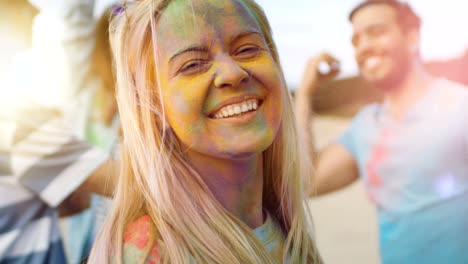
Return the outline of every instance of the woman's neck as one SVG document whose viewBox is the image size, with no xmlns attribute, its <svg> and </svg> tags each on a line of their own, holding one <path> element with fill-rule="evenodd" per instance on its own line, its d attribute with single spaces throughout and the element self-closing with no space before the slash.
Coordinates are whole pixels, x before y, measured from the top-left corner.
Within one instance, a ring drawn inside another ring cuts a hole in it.
<svg viewBox="0 0 468 264">
<path fill-rule="evenodd" d="M 244 159 L 220 159 L 198 153 L 189 153 L 189 158 L 217 200 L 231 213 L 252 228 L 255 228 L 263 224 L 264 220 L 262 207 L 263 181 L 262 155 L 258 154 Z"/>
</svg>

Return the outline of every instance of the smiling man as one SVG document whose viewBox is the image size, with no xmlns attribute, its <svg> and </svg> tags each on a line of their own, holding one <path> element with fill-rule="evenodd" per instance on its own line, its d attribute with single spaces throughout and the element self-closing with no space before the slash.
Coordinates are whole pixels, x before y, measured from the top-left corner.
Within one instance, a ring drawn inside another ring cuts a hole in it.
<svg viewBox="0 0 468 264">
<path fill-rule="evenodd" d="M 377 207 L 379 224 L 381 257 L 384 264 L 421 263 L 468 263 L 468 222 L 468 207 L 465 202 L 468 197 L 468 90 L 462 85 L 431 76 L 424 68 L 419 53 L 420 19 L 408 5 L 394 0 L 371 0 L 362 3 L 353 9 L 349 17 L 353 30 L 352 42 L 361 76 L 373 87 L 384 92 L 384 103 L 367 106 L 358 113 L 345 133 L 335 142 L 316 155 L 309 130 L 312 119 L 311 101 L 317 87 L 335 77 L 339 70 L 335 68 L 326 74 L 320 74 L 317 67 L 322 60 L 331 64 L 337 60 L 328 54 L 320 54 L 309 61 L 303 81 L 296 95 L 296 113 L 303 138 L 307 141 L 316 166 L 312 187 L 307 188 L 310 195 L 318 195 L 341 189 L 359 178 L 363 180 L 370 198 Z"/>
</svg>

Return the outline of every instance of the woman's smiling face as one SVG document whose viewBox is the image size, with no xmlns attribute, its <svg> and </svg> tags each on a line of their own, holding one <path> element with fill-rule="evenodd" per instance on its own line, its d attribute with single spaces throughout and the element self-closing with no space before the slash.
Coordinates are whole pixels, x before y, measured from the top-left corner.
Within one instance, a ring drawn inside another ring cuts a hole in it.
<svg viewBox="0 0 468 264">
<path fill-rule="evenodd" d="M 251 13 L 240 1 L 234 0 L 225 1 L 213 0 L 176 0 L 167 7 L 158 20 L 156 29 L 157 39 L 157 77 L 162 90 L 167 121 L 181 142 L 187 147 L 188 151 L 219 158 L 233 159 L 246 157 L 260 153 L 271 145 L 279 129 L 282 111 L 281 95 L 284 83 L 279 67 L 272 57 L 260 27 Z"/>
</svg>

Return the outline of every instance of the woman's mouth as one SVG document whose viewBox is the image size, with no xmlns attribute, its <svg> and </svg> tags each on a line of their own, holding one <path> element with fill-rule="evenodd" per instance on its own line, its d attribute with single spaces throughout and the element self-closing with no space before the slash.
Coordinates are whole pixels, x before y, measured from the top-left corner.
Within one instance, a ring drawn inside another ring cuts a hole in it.
<svg viewBox="0 0 468 264">
<path fill-rule="evenodd" d="M 237 103 L 231 104 L 223 107 L 214 113 L 210 115 L 211 118 L 218 119 L 222 119 L 240 116 L 250 112 L 256 111 L 259 108 L 263 101 L 258 99 L 250 99 Z"/>
</svg>

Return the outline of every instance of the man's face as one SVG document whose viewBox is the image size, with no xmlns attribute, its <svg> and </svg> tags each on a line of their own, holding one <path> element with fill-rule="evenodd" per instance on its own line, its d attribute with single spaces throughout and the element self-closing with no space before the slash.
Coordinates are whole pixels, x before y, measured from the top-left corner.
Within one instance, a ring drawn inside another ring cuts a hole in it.
<svg viewBox="0 0 468 264">
<path fill-rule="evenodd" d="M 397 15 L 393 7 L 385 4 L 372 4 L 362 8 L 355 13 L 351 21 L 354 33 L 352 38 L 352 42 L 355 50 L 355 57 L 360 70 L 361 76 L 370 83 L 384 90 L 391 89 L 399 83 L 406 75 L 413 56 L 413 43 L 408 33 L 403 32 L 398 23 L 397 19 Z"/>
</svg>

